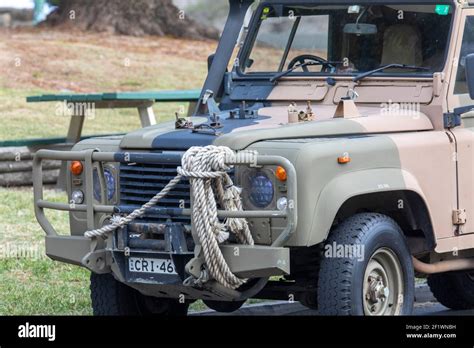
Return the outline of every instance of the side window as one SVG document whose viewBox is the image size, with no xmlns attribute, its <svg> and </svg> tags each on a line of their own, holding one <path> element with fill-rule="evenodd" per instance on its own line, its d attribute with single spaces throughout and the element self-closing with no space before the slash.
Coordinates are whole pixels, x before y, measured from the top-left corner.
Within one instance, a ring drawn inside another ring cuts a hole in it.
<svg viewBox="0 0 474 348">
<path fill-rule="evenodd" d="M 461 46 L 460 58 L 459 62 L 454 93 L 459 95 L 460 94 L 468 94 L 468 89 L 466 79 L 465 64 L 466 56 L 474 52 L 474 16 L 470 16 L 466 18 L 466 24 L 464 29 L 462 47 Z"/>
</svg>

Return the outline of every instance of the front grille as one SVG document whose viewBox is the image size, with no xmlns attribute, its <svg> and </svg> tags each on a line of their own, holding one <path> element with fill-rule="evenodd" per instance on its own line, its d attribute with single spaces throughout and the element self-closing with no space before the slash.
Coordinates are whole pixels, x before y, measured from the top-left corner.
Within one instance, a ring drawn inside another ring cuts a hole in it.
<svg viewBox="0 0 474 348">
<path fill-rule="evenodd" d="M 130 211 L 138 208 L 149 201 L 152 197 L 162 190 L 170 180 L 174 178 L 177 174 L 176 168 L 181 163 L 167 163 L 165 164 L 136 164 L 130 165 L 124 164 L 120 165 L 120 203 L 122 210 Z M 164 198 L 158 203 L 157 208 L 167 208 L 175 209 L 184 208 L 190 208 L 190 191 L 189 180 L 183 178 L 179 184 Z M 190 224 L 190 217 L 182 216 L 173 216 L 149 212 L 137 221 L 155 223 L 163 223 L 168 221 L 179 222 Z"/>
</svg>

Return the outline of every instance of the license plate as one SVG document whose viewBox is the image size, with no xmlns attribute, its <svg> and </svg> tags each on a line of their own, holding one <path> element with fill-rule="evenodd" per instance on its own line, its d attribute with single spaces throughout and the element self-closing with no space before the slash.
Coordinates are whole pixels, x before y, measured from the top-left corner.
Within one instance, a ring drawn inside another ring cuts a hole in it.
<svg viewBox="0 0 474 348">
<path fill-rule="evenodd" d="M 132 272 L 142 273 L 165 274 L 173 274 L 173 275 L 177 274 L 175 267 L 173 263 L 170 259 L 154 259 L 150 258 L 130 257 L 128 262 L 129 266 L 129 271 Z"/>
</svg>

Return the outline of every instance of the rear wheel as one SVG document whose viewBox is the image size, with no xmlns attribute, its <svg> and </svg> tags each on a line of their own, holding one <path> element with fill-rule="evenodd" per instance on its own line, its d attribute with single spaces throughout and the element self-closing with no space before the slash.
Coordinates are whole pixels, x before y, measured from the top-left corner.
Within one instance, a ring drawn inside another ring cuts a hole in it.
<svg viewBox="0 0 474 348">
<path fill-rule="evenodd" d="M 454 310 L 459 310 L 474 309 L 474 271 L 470 271 L 468 272 L 455 272 L 435 274 L 428 277 L 428 284 L 436 299 L 444 306 Z"/>
<path fill-rule="evenodd" d="M 97 316 L 130 316 L 147 315 L 170 316 L 183 316 L 187 315 L 189 304 L 186 303 L 182 304 L 178 300 L 152 297 L 146 296 L 135 290 L 119 282 L 110 274 L 105 274 L 101 275 L 92 273 L 90 280 L 90 285 L 93 314 Z"/>
<path fill-rule="evenodd" d="M 323 315 L 366 315 L 370 316 L 389 315 L 406 315 L 411 314 L 414 301 L 414 272 L 410 253 L 401 230 L 394 220 L 384 215 L 373 213 L 356 214 L 342 223 L 332 232 L 325 246 L 318 282 L 318 289 L 317 296 L 319 313 Z"/>
</svg>

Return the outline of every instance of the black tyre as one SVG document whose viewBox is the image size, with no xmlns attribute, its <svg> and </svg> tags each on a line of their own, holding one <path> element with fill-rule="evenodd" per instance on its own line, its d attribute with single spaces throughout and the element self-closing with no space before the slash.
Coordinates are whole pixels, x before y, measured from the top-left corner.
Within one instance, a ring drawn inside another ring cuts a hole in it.
<svg viewBox="0 0 474 348">
<path fill-rule="evenodd" d="M 203 302 L 205 303 L 207 307 L 218 312 L 225 313 L 231 313 L 241 308 L 245 301 L 233 301 L 235 302 L 227 301 L 220 301 L 204 300 Z"/>
<path fill-rule="evenodd" d="M 454 310 L 465 310 L 474 308 L 474 271 L 470 271 L 468 272 L 454 272 L 435 274 L 428 277 L 428 284 L 435 298 L 444 306 Z"/>
<path fill-rule="evenodd" d="M 300 303 L 307 308 L 313 310 L 318 310 L 318 304 L 317 299 L 318 301 L 317 294 L 314 292 L 308 292 L 303 294 L 302 294 L 300 299 L 299 300 Z"/>
<path fill-rule="evenodd" d="M 100 275 L 91 272 L 90 285 L 93 314 L 97 316 L 129 316 L 148 315 L 171 316 L 183 316 L 187 315 L 189 303 L 182 304 L 177 300 L 151 297 L 143 295 L 136 290 L 129 287 L 119 282 L 110 274 Z"/>
<path fill-rule="evenodd" d="M 321 262 L 317 293 L 319 313 L 323 315 L 408 315 L 412 313 L 414 298 L 414 271 L 410 253 L 405 238 L 396 222 L 385 215 L 373 213 L 363 213 L 352 216 L 337 226 L 331 233 L 326 243 L 323 258 Z M 352 256 L 347 254 L 347 250 L 353 250 Z M 360 255 L 355 251 L 363 251 Z"/>
</svg>

